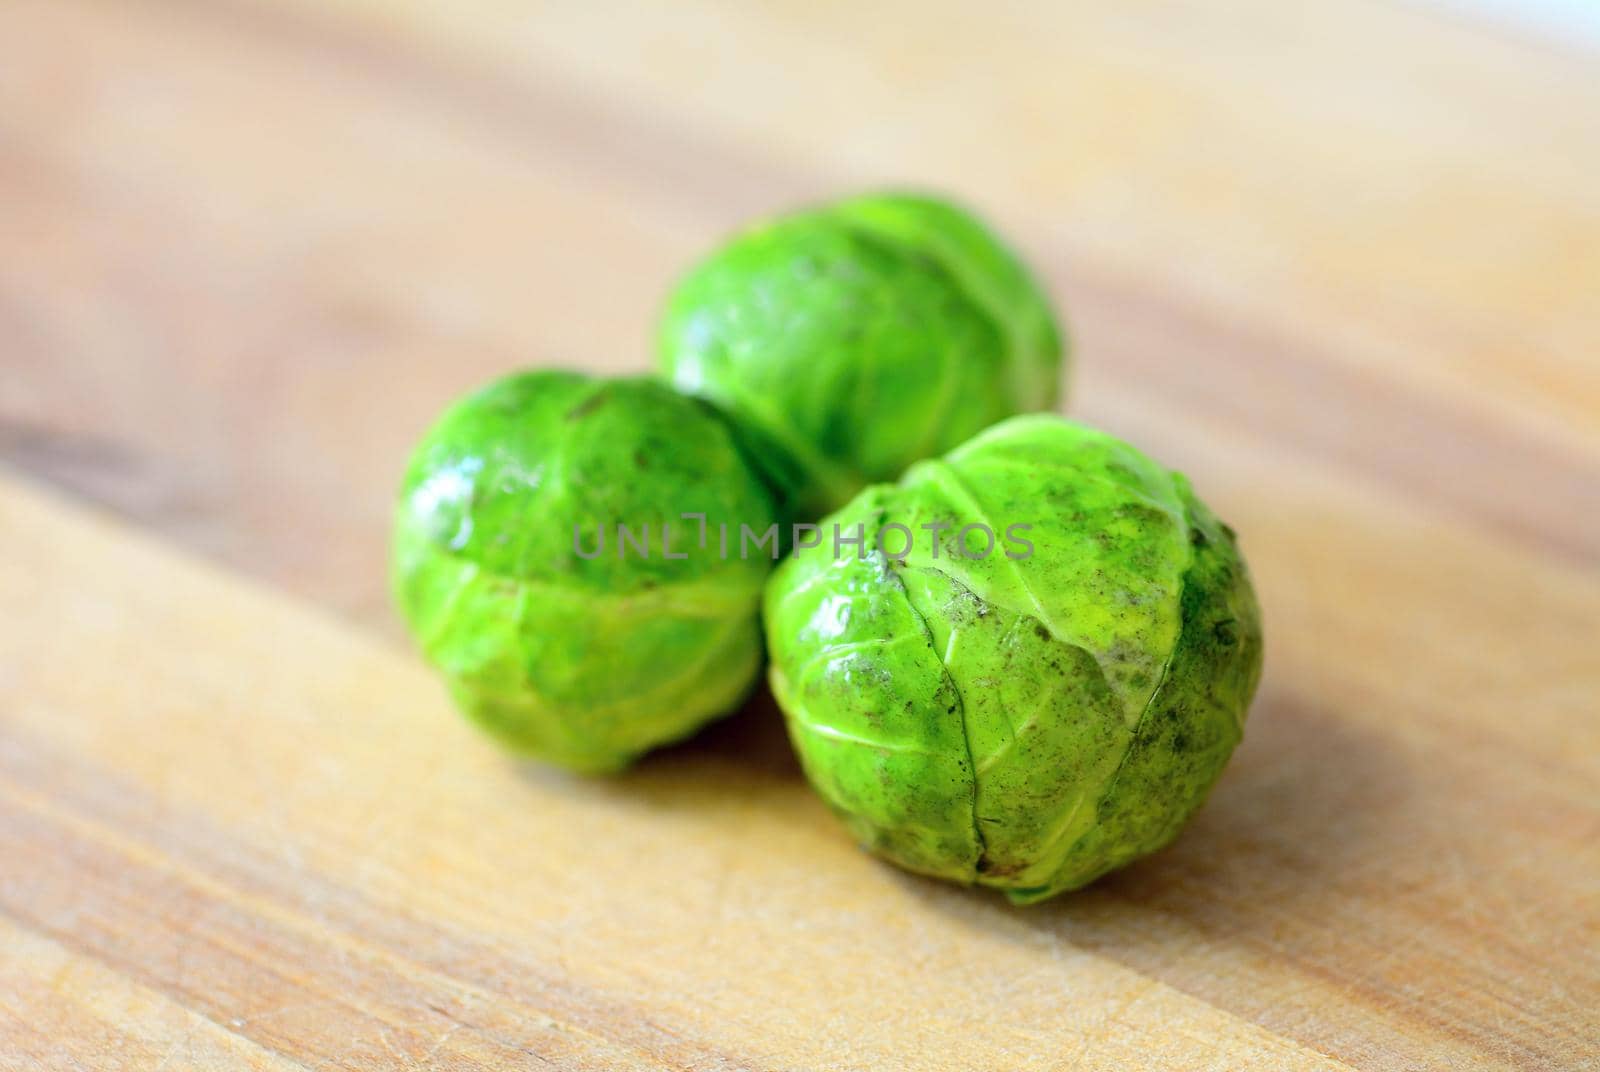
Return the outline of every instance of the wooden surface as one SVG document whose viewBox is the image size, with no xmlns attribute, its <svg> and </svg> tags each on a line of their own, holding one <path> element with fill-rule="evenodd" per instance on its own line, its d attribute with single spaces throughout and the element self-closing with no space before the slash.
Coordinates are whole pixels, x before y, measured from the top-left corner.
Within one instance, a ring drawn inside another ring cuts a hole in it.
<svg viewBox="0 0 1600 1072">
<path fill-rule="evenodd" d="M 1399 5 L 1260 2 L 883 8 L 869 19 L 858 5 L 451 5 L 395 0 L 4 0 L 0 13 L 0 459 L 0 858 L 0 1068 L 249 1068 L 1573 1069 L 1600 1067 L 1600 127 L 1600 60 Z M 962 192 L 1014 233 L 1067 306 L 1080 350 L 1073 408 L 1182 468 L 1243 535 L 1268 619 L 1267 676 L 1243 746 L 1207 808 L 1177 846 L 1086 891 L 1031 910 L 894 873 L 855 852 L 800 780 L 763 703 L 619 780 L 588 783 L 506 762 L 463 725 L 399 643 L 382 585 L 388 502 L 406 446 L 456 391 L 521 363 L 644 368 L 653 310 L 671 274 L 738 220 L 812 195 L 908 179 Z"/>
</svg>

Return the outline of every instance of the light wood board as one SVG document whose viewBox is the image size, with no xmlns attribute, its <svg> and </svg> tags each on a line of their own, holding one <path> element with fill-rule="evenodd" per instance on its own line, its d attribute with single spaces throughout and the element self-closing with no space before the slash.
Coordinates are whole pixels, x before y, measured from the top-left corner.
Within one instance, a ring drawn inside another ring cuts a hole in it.
<svg viewBox="0 0 1600 1072">
<path fill-rule="evenodd" d="M 1397 5 L 1260 3 L 861 8 L 854 5 L 586 5 L 8 0 L 0 19 L 0 460 L 25 476 L 0 480 L 0 1043 L 0 1067 L 187 1068 L 1600 1068 L 1600 184 L 1600 62 Z M 797 776 L 772 710 L 761 703 L 622 779 L 589 783 L 507 762 L 463 725 L 400 643 L 383 594 L 385 518 L 406 446 L 455 391 L 522 363 L 645 368 L 651 316 L 671 275 L 740 218 L 831 191 L 908 179 L 965 193 L 1015 234 L 1067 307 L 1080 350 L 1071 408 L 1182 468 L 1241 534 L 1267 614 L 1267 676 L 1243 746 L 1205 811 L 1175 847 L 1084 892 L 1029 910 L 899 874 L 857 853 Z M 86 514 L 43 484 L 104 504 L 124 522 Z"/>
</svg>

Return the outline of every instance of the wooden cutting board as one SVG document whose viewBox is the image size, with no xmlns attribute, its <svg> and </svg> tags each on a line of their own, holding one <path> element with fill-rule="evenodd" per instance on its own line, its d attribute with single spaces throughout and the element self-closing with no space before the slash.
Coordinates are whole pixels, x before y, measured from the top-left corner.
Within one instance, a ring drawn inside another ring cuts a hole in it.
<svg viewBox="0 0 1600 1072">
<path fill-rule="evenodd" d="M 1600 1069 L 1600 184 L 1600 62 L 1383 3 L 911 8 L 868 16 L 856 5 L 456 5 L 364 0 L 10 0 L 0 8 L 0 453 L 0 790 L 0 1068 Z M 672 273 L 740 218 L 834 190 L 910 179 L 964 192 L 1014 233 L 1069 309 L 1079 350 L 1071 408 L 1180 467 L 1241 534 L 1265 606 L 1268 672 L 1242 747 L 1205 810 L 1176 846 L 1084 891 L 1030 909 L 898 873 L 857 852 L 800 779 L 768 701 L 615 779 L 588 782 L 504 759 L 462 723 L 400 640 L 384 596 L 386 512 L 403 453 L 433 412 L 459 389 L 524 363 L 643 368 L 653 308 Z"/>
</svg>

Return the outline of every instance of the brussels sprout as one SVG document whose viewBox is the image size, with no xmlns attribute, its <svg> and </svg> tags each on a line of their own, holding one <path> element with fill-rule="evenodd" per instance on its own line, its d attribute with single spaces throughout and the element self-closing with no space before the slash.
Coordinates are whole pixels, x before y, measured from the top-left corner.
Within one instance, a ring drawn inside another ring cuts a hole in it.
<svg viewBox="0 0 1600 1072">
<path fill-rule="evenodd" d="M 710 399 L 729 413 L 793 519 L 810 520 L 842 505 L 866 483 L 895 479 L 911 462 L 946 451 L 994 422 L 1018 413 L 1053 408 L 1058 399 L 1063 346 L 1047 299 L 1023 265 L 985 226 L 960 208 L 931 197 L 883 193 L 851 199 L 796 213 L 745 231 L 690 271 L 670 297 L 660 334 L 661 367 L 679 390 Z"/>
<path fill-rule="evenodd" d="M 568 372 L 544 371 L 510 376 L 455 404 L 428 433 L 409 462 L 393 534 L 396 599 L 425 657 L 442 672 L 458 705 L 489 733 L 516 750 L 585 772 L 609 771 L 733 708 L 760 672 L 759 598 L 772 558 L 718 553 L 719 526 L 762 528 L 775 522 L 772 498 L 741 457 L 725 424 L 705 405 L 650 379 L 599 380 Z"/>
<path fill-rule="evenodd" d="M 864 536 L 863 553 L 834 554 L 831 539 L 784 562 L 767 586 L 765 613 L 773 689 L 808 778 L 866 848 L 912 871 L 1002 889 L 1019 904 L 1078 887 L 1169 842 L 1203 800 L 1236 744 L 1259 676 L 1262 647 L 1259 611 L 1233 533 L 1194 496 L 1187 481 L 1115 438 L 1054 416 L 1034 415 L 1005 421 L 939 459 L 913 465 L 898 485 L 873 485 L 822 524 L 825 531 Z"/>
</svg>

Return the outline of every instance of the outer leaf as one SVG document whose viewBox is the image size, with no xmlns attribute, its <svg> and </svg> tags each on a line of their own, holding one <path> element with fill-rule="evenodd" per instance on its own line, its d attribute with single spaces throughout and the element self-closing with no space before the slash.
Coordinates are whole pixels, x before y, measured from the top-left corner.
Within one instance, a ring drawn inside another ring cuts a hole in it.
<svg viewBox="0 0 1600 1072">
<path fill-rule="evenodd" d="M 1193 496 L 1186 482 L 1115 438 L 1055 417 L 1020 417 L 999 425 L 938 461 L 915 466 L 898 485 L 871 488 L 824 526 L 866 524 L 869 540 L 883 524 L 902 524 L 919 533 L 917 547 L 901 561 L 836 562 L 817 552 L 800 552 L 775 575 L 766 599 L 772 677 L 809 777 L 867 846 L 914 870 L 1005 889 L 1016 900 L 1035 900 L 1084 883 L 1168 842 L 1204 798 L 1236 743 L 1260 670 L 1260 624 L 1248 576 L 1231 534 Z M 951 555 L 957 530 L 982 524 L 1001 537 L 1017 523 L 1031 525 L 1032 556 L 1017 558 L 1021 546 L 1001 539 L 986 557 Z M 867 754 L 890 724 L 894 742 L 915 742 L 917 760 L 888 766 Z M 945 525 L 943 550 L 935 556 L 925 525 Z M 953 812 L 959 788 L 971 790 L 964 818 Z M 954 693 L 942 716 L 932 697 Z"/>
<path fill-rule="evenodd" d="M 468 398 L 447 412 L 418 448 L 404 482 L 396 521 L 394 577 L 396 599 L 426 657 L 443 672 L 461 708 L 508 746 L 580 770 L 613 770 L 650 748 L 682 736 L 736 704 L 760 669 L 759 593 L 771 559 L 719 555 L 718 526 L 763 528 L 775 519 L 770 497 L 740 456 L 725 425 L 705 407 L 652 380 L 598 380 L 560 371 L 511 376 Z M 651 533 L 649 554 L 618 553 L 617 524 Z M 604 530 L 605 551 L 590 559 L 574 549 L 574 526 L 587 550 Z M 699 525 L 680 518 L 683 512 L 704 512 L 712 538 L 699 548 Z M 673 552 L 687 558 L 668 558 L 660 539 L 670 524 Z"/>
<path fill-rule="evenodd" d="M 739 432 L 794 519 L 808 520 L 842 505 L 866 483 L 894 479 L 913 461 L 946 450 L 1007 415 L 1053 406 L 1058 394 L 1062 347 L 1046 300 L 1021 265 L 978 221 L 956 207 L 927 198 L 882 194 L 800 212 L 745 231 L 692 269 L 673 292 L 660 330 L 661 367 L 678 389 L 712 400 L 734 417 Z"/>
</svg>

